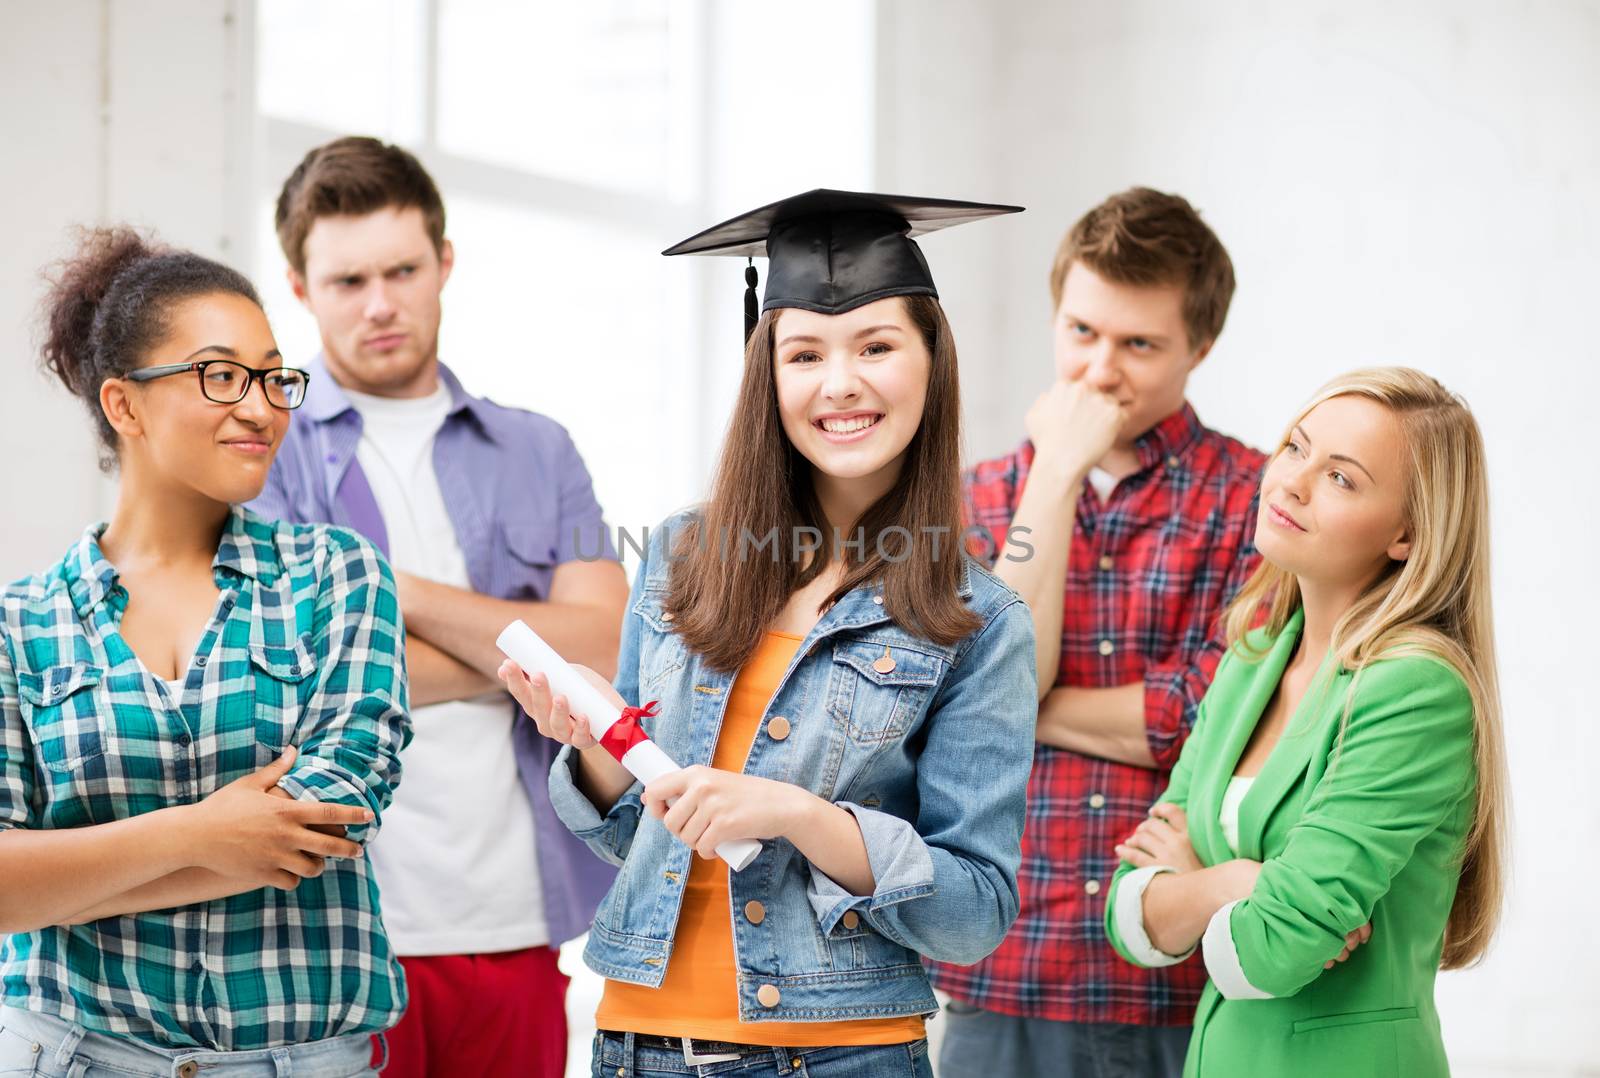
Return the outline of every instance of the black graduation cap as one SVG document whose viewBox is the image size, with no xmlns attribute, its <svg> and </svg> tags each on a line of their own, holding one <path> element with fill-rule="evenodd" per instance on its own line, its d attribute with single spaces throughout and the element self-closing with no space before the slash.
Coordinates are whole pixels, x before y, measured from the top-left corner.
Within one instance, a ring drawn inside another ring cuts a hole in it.
<svg viewBox="0 0 1600 1078">
<path fill-rule="evenodd" d="M 829 314 L 838 314 L 891 295 L 938 295 L 926 262 L 913 237 L 944 228 L 1023 210 L 1016 206 L 823 189 L 817 189 L 775 202 L 722 222 L 663 251 L 663 255 L 698 254 L 769 257 L 768 283 L 760 311 L 793 307 Z M 747 339 L 758 319 L 755 297 L 757 275 L 752 263 L 746 270 L 745 333 Z"/>
</svg>

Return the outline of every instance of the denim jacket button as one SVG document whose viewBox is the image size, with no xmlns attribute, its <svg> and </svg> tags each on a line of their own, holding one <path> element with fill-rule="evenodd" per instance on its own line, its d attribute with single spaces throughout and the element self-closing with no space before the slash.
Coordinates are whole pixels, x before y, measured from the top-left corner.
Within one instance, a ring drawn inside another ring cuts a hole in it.
<svg viewBox="0 0 1600 1078">
<path fill-rule="evenodd" d="M 761 902 L 752 899 L 744 906 L 744 913 L 748 921 L 754 925 L 759 925 L 764 921 L 766 914 L 764 906 Z"/>
<path fill-rule="evenodd" d="M 775 985 L 765 984 L 759 987 L 756 994 L 758 1002 L 765 1008 L 775 1008 L 781 1000 L 781 993 Z"/>
<path fill-rule="evenodd" d="M 860 919 L 858 914 L 852 910 L 845 913 L 840 921 L 847 930 L 853 930 L 858 927 Z"/>
<path fill-rule="evenodd" d="M 791 724 L 787 718 L 781 715 L 772 717 L 767 724 L 767 732 L 769 737 L 776 741 L 783 741 L 788 737 L 791 731 Z"/>
<path fill-rule="evenodd" d="M 661 621 L 668 623 L 672 622 L 674 619 L 674 615 L 670 612 L 663 612 L 661 616 Z"/>
</svg>

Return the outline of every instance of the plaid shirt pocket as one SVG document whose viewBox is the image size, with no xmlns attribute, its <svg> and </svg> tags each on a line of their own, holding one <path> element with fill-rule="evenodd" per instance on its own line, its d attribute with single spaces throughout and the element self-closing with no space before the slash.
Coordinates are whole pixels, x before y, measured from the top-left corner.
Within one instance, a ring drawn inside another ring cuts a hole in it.
<svg viewBox="0 0 1600 1078">
<path fill-rule="evenodd" d="M 309 633 L 297 637 L 289 647 L 251 645 L 249 657 L 254 668 L 255 724 L 258 763 L 263 766 L 283 752 L 293 738 L 317 670 L 316 658 L 308 647 Z"/>
<path fill-rule="evenodd" d="M 85 662 L 48 667 L 38 672 L 17 671 L 18 691 L 23 703 L 23 714 L 31 729 L 44 767 L 51 772 L 68 775 L 103 755 L 104 745 L 101 718 L 101 703 L 95 690 L 102 680 L 103 669 Z"/>
</svg>

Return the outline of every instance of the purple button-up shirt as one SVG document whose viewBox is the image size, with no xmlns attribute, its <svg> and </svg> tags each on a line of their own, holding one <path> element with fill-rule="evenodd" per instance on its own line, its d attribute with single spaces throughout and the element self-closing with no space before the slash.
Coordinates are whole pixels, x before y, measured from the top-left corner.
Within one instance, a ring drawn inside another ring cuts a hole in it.
<svg viewBox="0 0 1600 1078">
<path fill-rule="evenodd" d="M 441 364 L 439 371 L 453 404 L 435 440 L 432 462 L 474 591 L 502 599 L 545 600 L 557 565 L 576 559 L 617 558 L 583 461 L 566 430 L 548 417 L 469 396 L 453 374 Z M 328 373 L 320 355 L 312 362 L 308 398 L 294 416 L 261 496 L 250 505 L 261 517 L 307 523 L 325 522 L 351 527 L 388 554 L 386 525 L 356 455 L 363 419 Z M 535 814 L 538 867 L 551 942 L 561 942 L 585 932 L 615 872 L 572 835 L 555 814 L 549 801 L 548 776 L 558 745 L 540 735 L 531 720 L 519 713 L 512 732 L 520 777 Z"/>
</svg>

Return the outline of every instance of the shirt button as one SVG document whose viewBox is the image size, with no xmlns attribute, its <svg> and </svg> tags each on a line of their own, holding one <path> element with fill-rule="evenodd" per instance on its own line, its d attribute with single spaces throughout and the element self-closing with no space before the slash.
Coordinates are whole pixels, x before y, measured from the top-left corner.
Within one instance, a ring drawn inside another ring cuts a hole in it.
<svg viewBox="0 0 1600 1078">
<path fill-rule="evenodd" d="M 1108 571 L 1112 569 L 1114 563 L 1111 555 L 1102 555 L 1098 561 L 1098 568 L 1103 571 Z"/>
<path fill-rule="evenodd" d="M 60 696 L 64 690 L 63 686 L 57 683 L 51 690 L 51 696 Z"/>
<path fill-rule="evenodd" d="M 791 731 L 791 723 L 785 716 L 773 716 L 767 723 L 767 732 L 769 737 L 776 741 L 783 741 L 788 737 Z"/>
<path fill-rule="evenodd" d="M 1089 804 L 1092 809 L 1100 809 L 1105 806 L 1106 800 L 1102 794 L 1096 793 L 1089 797 Z"/>
<path fill-rule="evenodd" d="M 185 747 L 189 746 L 191 740 L 189 734 L 179 734 L 176 738 L 176 744 L 180 747 Z"/>
<path fill-rule="evenodd" d="M 1090 880 L 1086 882 L 1084 889 L 1086 893 L 1092 896 L 1098 894 L 1101 889 L 1101 883 L 1097 880 Z"/>
<path fill-rule="evenodd" d="M 1103 656 L 1110 656 L 1114 650 L 1114 644 L 1109 640 L 1102 640 L 1098 646 L 1099 654 Z"/>
<path fill-rule="evenodd" d="M 1174 455 L 1167 458 L 1167 466 L 1171 469 L 1177 469 L 1180 464 L 1179 458 Z"/>
<path fill-rule="evenodd" d="M 196 666 L 202 668 L 206 666 L 208 661 L 206 656 L 198 656 L 195 661 Z"/>
<path fill-rule="evenodd" d="M 841 922 L 847 930 L 854 930 L 859 926 L 860 920 L 859 915 L 853 910 L 846 912 L 842 918 Z"/>
<path fill-rule="evenodd" d="M 761 985 L 756 994 L 758 1002 L 764 1007 L 769 1009 L 777 1006 L 781 999 L 781 993 L 776 986 L 769 984 Z"/>
<path fill-rule="evenodd" d="M 761 924 L 765 918 L 765 908 L 761 902 L 753 900 L 746 903 L 744 913 L 748 921 L 755 926 Z"/>
</svg>

